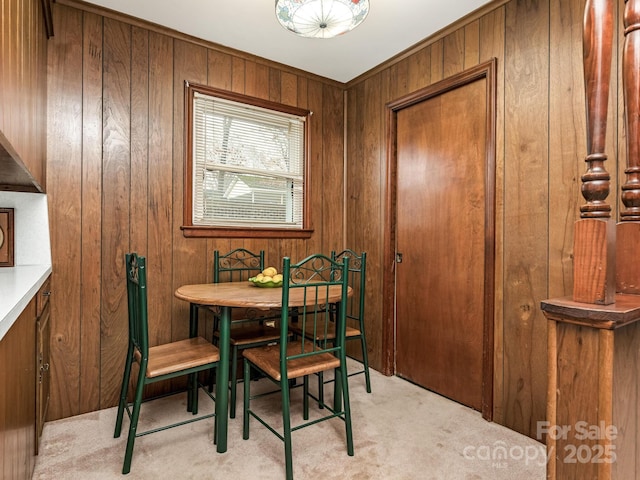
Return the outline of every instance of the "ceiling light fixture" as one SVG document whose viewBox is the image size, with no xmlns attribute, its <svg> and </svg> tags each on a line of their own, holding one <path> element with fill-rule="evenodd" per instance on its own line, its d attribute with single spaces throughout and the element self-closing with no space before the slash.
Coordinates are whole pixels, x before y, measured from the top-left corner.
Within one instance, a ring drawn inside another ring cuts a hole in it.
<svg viewBox="0 0 640 480">
<path fill-rule="evenodd" d="M 345 33 L 360 25 L 369 12 L 369 0 L 276 0 L 275 5 L 277 18 L 281 25 L 290 31 L 303 37 L 322 38 L 331 38 Z"/>
</svg>

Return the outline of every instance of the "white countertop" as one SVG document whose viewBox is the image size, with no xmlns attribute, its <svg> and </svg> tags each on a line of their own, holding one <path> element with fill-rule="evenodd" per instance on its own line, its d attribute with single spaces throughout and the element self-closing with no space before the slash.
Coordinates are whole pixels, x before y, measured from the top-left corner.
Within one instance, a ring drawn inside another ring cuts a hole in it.
<svg viewBox="0 0 640 480">
<path fill-rule="evenodd" d="M 37 292 L 51 272 L 51 257 L 47 199 L 46 195 L 33 193 L 0 191 L 0 207 L 14 208 L 14 267 L 0 267 L 0 341 Z"/>
<path fill-rule="evenodd" d="M 41 287 L 51 272 L 51 265 L 27 265 L 21 266 L 0 268 L 0 341 Z"/>
</svg>

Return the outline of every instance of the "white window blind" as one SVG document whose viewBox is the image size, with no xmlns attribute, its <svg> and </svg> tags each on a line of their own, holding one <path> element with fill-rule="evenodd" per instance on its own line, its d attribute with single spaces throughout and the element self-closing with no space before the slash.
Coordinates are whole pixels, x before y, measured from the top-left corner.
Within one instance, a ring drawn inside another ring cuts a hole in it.
<svg viewBox="0 0 640 480">
<path fill-rule="evenodd" d="M 303 229 L 304 158 L 304 118 L 277 111 L 194 92 L 193 124 L 193 224 L 214 226 Z"/>
</svg>

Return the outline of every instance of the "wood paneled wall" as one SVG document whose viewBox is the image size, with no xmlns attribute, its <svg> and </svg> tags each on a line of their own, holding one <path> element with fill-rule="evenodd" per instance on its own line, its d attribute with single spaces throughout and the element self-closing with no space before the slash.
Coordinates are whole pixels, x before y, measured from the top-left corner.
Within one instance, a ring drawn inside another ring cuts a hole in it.
<svg viewBox="0 0 640 480">
<path fill-rule="evenodd" d="M 55 36 L 49 42 L 48 109 L 48 185 L 53 265 L 52 288 L 57 292 L 52 302 L 52 392 L 49 419 L 61 418 L 116 405 L 128 336 L 124 266 L 124 253 L 133 250 L 148 257 L 151 342 L 158 343 L 188 337 L 188 305 L 172 296 L 180 284 L 212 282 L 212 256 L 215 249 L 224 251 L 238 247 L 265 251 L 267 263 L 280 267 L 285 254 L 298 261 L 310 253 L 344 248 L 344 85 L 217 46 L 86 5 L 62 0 L 54 5 Z M 182 235 L 184 138 L 184 81 L 210 85 L 311 110 L 311 205 L 314 234 L 308 240 L 186 238 Z"/>
<path fill-rule="evenodd" d="M 582 25 L 585 0 L 500 0 L 345 85 L 117 16 L 68 0 L 61 0 L 54 6 L 55 36 L 49 43 L 49 139 L 48 188 L 50 199 L 53 257 L 52 399 L 50 420 L 115 405 L 126 341 L 126 305 L 122 259 L 125 252 L 133 249 L 149 257 L 153 342 L 186 337 L 187 306 L 172 296 L 179 284 L 210 281 L 212 250 L 243 246 L 253 250 L 266 249 L 268 262 L 278 264 L 283 254 L 299 259 L 308 253 L 344 247 L 368 251 L 367 328 L 371 367 L 380 370 L 388 362 L 382 350 L 383 316 L 382 284 L 394 274 L 383 267 L 386 196 L 386 103 L 494 57 L 498 64 L 498 99 L 497 110 L 494 421 L 535 438 L 537 422 L 545 418 L 547 377 L 546 321 L 540 310 L 540 300 L 571 294 L 573 226 L 581 203 L 580 176 L 585 170 L 586 139 L 582 61 Z M 187 239 L 181 234 L 183 157 L 183 82 L 188 80 L 312 109 L 312 204 L 315 232 L 310 240 Z M 624 155 L 621 93 L 614 87 L 611 94 L 607 150 L 614 191 L 624 168 Z M 619 67 L 612 74 L 620 85 Z M 346 141 L 347 162 L 342 161 Z M 617 2 L 620 17 L 623 0 Z"/>
<path fill-rule="evenodd" d="M 385 104 L 463 70 L 495 57 L 498 65 L 498 84 L 496 156 L 496 216 L 494 421 L 535 438 L 537 422 L 545 419 L 547 374 L 547 322 L 540 310 L 540 300 L 572 294 L 573 224 L 579 215 L 581 175 L 585 172 L 586 137 L 582 56 L 582 28 L 585 0 L 512 0 L 496 2 L 347 84 L 347 237 L 354 246 L 368 251 L 370 278 L 385 278 L 383 267 L 384 212 L 386 207 L 386 145 Z M 625 154 L 622 139 L 622 93 L 618 93 L 614 77 L 610 97 L 610 118 L 607 136 L 608 170 L 613 175 L 612 196 L 617 195 L 616 176 L 622 176 Z M 378 351 L 382 340 L 382 292 L 380 283 L 371 283 L 372 294 L 367 303 L 369 314 L 376 315 L 367 331 L 370 344 Z M 619 78 L 620 69 L 613 64 L 612 75 Z M 616 39 L 622 40 L 620 19 Z M 615 216 L 617 200 L 610 197 Z M 617 2 L 620 18 L 624 1 Z"/>
</svg>

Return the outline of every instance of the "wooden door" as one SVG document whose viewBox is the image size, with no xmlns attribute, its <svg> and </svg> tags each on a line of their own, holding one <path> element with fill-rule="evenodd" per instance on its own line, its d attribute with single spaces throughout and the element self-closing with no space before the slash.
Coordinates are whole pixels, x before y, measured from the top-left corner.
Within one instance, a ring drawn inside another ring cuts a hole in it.
<svg viewBox="0 0 640 480">
<path fill-rule="evenodd" d="M 489 80 L 486 75 L 474 76 L 462 75 L 428 89 L 422 99 L 414 97 L 405 107 L 397 109 L 395 121 L 397 183 L 396 250 L 403 258 L 396 268 L 396 374 L 424 387 L 482 412 L 487 417 L 491 416 L 492 353 L 493 231 L 494 168 Z"/>
</svg>

